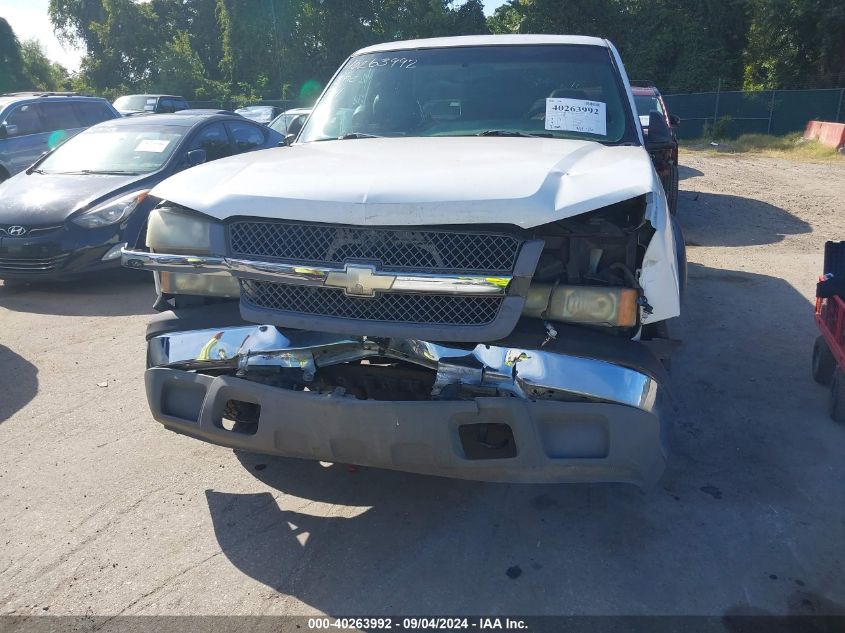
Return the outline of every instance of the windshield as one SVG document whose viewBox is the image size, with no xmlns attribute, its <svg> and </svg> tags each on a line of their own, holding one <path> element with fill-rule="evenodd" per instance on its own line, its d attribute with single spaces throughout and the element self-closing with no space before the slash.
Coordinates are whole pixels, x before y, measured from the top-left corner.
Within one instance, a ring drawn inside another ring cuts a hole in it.
<svg viewBox="0 0 845 633">
<path fill-rule="evenodd" d="M 126 96 L 118 98 L 113 104 L 116 109 L 126 111 L 132 110 L 137 111 L 151 111 L 155 110 L 157 99 L 156 97 L 147 97 L 143 95 L 137 95 L 133 96 Z"/>
<path fill-rule="evenodd" d="M 115 127 L 91 128 L 70 139 L 51 154 L 37 167 L 38 171 L 45 173 L 132 173 L 143 174 L 152 172 L 162 167 L 171 155 L 188 128 L 177 126 L 140 126 L 136 127 L 121 126 Z"/>
<path fill-rule="evenodd" d="M 635 105 L 640 116 L 647 117 L 652 110 L 659 112 L 660 114 L 664 114 L 662 105 L 660 101 L 656 96 L 646 95 L 635 95 L 634 97 Z"/>
<path fill-rule="evenodd" d="M 595 140 L 606 143 L 637 142 L 624 91 L 608 50 L 602 47 L 574 45 L 534 45 L 530 46 L 485 46 L 396 51 L 351 57 L 330 85 L 306 124 L 298 141 L 307 142 L 334 139 L 348 135 L 401 136 L 459 136 L 489 133 L 506 133 Z"/>
<path fill-rule="evenodd" d="M 235 110 L 235 113 L 254 121 L 264 123 L 269 123 L 273 118 L 274 112 L 272 106 L 249 106 Z"/>
</svg>

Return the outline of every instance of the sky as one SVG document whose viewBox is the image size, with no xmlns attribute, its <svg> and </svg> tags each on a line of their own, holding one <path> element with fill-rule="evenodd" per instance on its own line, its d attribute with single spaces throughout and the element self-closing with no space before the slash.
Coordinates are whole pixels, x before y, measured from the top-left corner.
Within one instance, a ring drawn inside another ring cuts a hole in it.
<svg viewBox="0 0 845 633">
<path fill-rule="evenodd" d="M 71 71 L 77 70 L 84 50 L 71 47 L 58 41 L 55 36 L 48 15 L 47 9 L 49 0 L 0 0 L 0 16 L 7 20 L 16 34 L 19 40 L 38 39 L 45 49 L 48 57 L 53 61 L 58 62 Z M 505 0 L 484 0 L 485 12 L 489 16 L 499 5 L 504 4 Z"/>
</svg>

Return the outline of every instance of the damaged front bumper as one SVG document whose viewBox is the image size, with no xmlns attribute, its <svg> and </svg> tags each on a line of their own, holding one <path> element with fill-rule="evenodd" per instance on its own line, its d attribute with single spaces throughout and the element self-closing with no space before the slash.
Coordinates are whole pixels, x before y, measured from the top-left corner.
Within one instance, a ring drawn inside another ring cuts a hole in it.
<svg viewBox="0 0 845 633">
<path fill-rule="evenodd" d="M 627 482 L 649 486 L 661 476 L 666 460 L 666 422 L 661 415 L 663 392 L 657 378 L 648 372 L 608 361 L 539 349 L 480 344 L 462 347 L 405 339 L 382 339 L 280 329 L 270 325 L 238 325 L 156 333 L 148 339 L 147 395 L 155 419 L 174 431 L 220 445 L 263 453 L 361 465 L 474 480 L 534 483 L 590 481 Z M 423 400 L 358 399 L 339 386 L 332 389 L 308 387 L 325 368 L 370 361 L 378 363 L 393 361 L 427 370 L 432 377 L 430 391 Z M 223 419 L 231 402 L 249 404 L 258 412 L 254 424 L 230 426 Z M 295 374 L 299 386 L 290 389 L 267 377 Z"/>
</svg>

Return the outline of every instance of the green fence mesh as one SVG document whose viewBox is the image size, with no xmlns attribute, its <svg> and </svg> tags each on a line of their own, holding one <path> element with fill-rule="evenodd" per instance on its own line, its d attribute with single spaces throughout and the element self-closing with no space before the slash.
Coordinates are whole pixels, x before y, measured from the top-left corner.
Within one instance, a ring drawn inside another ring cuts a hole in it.
<svg viewBox="0 0 845 633">
<path fill-rule="evenodd" d="M 705 124 L 729 117 L 724 124 L 725 136 L 734 138 L 742 134 L 755 133 L 780 135 L 792 132 L 803 131 L 808 120 L 845 121 L 845 88 L 836 89 L 753 91 L 729 91 L 663 95 L 670 113 L 680 116 L 682 122 L 678 129 L 678 137 L 687 139 L 698 138 L 703 135 Z"/>
</svg>

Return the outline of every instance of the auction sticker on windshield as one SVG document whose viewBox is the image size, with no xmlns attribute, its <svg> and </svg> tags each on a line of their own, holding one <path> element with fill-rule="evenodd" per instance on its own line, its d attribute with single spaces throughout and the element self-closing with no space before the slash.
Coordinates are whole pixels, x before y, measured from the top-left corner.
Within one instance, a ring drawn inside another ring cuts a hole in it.
<svg viewBox="0 0 845 633">
<path fill-rule="evenodd" d="M 546 98 L 545 130 L 552 130 L 571 131 L 604 136 L 607 134 L 606 123 L 606 104 L 602 102 L 567 98 Z"/>
<path fill-rule="evenodd" d="M 136 146 L 135 151 L 138 152 L 148 152 L 161 153 L 165 151 L 170 143 L 170 140 L 144 139 Z"/>
</svg>

